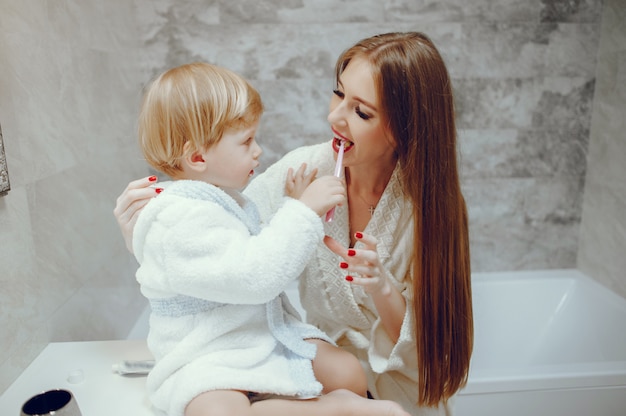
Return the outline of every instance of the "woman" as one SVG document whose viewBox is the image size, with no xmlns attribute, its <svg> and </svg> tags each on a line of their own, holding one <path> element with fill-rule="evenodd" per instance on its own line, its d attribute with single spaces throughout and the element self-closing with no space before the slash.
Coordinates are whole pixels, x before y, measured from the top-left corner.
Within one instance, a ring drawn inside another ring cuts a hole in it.
<svg viewBox="0 0 626 416">
<path fill-rule="evenodd" d="M 322 175 L 332 173 L 338 148 L 342 141 L 345 147 L 343 162 L 348 202 L 336 208 L 334 220 L 326 225 L 326 246 L 320 244 L 313 259 L 300 277 L 300 297 L 309 322 L 319 327 L 341 346 L 357 356 L 366 370 L 369 390 L 374 398 L 396 401 L 413 415 L 448 414 L 453 410 L 449 399 L 466 383 L 473 342 L 469 242 L 466 207 L 460 188 L 456 156 L 456 134 L 453 97 L 449 75 L 440 54 L 427 36 L 412 32 L 383 34 L 362 40 L 341 55 L 336 66 L 336 84 L 328 118 L 334 137 L 332 141 L 294 150 L 253 180 L 243 193 L 256 202 L 265 221 L 278 209 L 284 197 L 285 183 L 301 181 L 302 171 L 294 176 L 290 170 L 306 164 Z M 114 212 L 128 245 L 137 212 L 155 192 L 146 178 L 131 183 L 119 198 Z"/>
</svg>

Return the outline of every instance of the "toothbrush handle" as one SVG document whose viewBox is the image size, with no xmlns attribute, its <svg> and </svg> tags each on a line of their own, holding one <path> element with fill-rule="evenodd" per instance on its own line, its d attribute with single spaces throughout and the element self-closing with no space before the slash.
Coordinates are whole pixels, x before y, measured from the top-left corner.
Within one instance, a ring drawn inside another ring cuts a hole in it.
<svg viewBox="0 0 626 416">
<path fill-rule="evenodd" d="M 337 157 L 334 174 L 335 177 L 341 177 L 341 172 L 343 164 L 343 156 L 345 148 L 343 140 L 340 144 Z M 326 214 L 326 219 L 325 217 L 326 222 L 332 222 L 334 217 L 335 207 L 332 207 Z"/>
</svg>

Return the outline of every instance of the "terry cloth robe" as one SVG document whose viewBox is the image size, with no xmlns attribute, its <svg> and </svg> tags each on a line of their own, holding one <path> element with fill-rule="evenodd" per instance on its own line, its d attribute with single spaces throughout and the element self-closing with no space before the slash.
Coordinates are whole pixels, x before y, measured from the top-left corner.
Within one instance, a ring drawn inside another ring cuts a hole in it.
<svg viewBox="0 0 626 416">
<path fill-rule="evenodd" d="M 316 213 L 299 201 L 285 197 L 269 224 L 261 230 L 257 208 L 238 192 L 228 194 L 216 187 L 199 181 L 174 181 L 142 210 L 134 229 L 133 250 L 140 265 L 136 277 L 152 308 L 148 345 L 156 360 L 155 366 L 147 378 L 147 390 L 154 407 L 172 416 L 182 416 L 187 404 L 201 392 L 218 389 L 231 389 L 305 398 L 321 395 L 322 386 L 314 377 L 311 361 L 316 354 L 316 347 L 302 339 L 317 338 L 333 342 L 316 328 L 303 323 L 282 292 L 303 270 L 323 236 L 322 221 Z"/>
<path fill-rule="evenodd" d="M 418 394 L 418 379 L 412 293 L 412 280 L 409 261 L 413 246 L 412 204 L 403 195 L 397 166 L 364 232 L 375 236 L 379 242 L 377 248 L 380 259 L 392 282 L 401 292 L 406 300 L 407 307 L 398 341 L 394 343 L 388 336 L 383 327 L 374 303 L 361 287 L 345 281 L 346 271 L 337 267 L 341 259 L 321 243 L 299 280 L 299 287 L 301 302 L 306 312 L 307 321 L 323 330 L 341 347 L 355 354 L 361 362 L 368 377 L 368 388 L 375 398 L 392 400 L 402 405 L 411 415 L 451 415 L 453 407 L 452 399 L 436 408 L 420 407 L 416 405 Z M 302 163 L 306 163 L 309 169 L 318 168 L 318 176 L 332 175 L 335 164 L 331 141 L 315 145 L 302 147 L 287 154 L 249 184 L 243 193 L 257 204 L 262 219 L 270 217 L 280 207 L 287 168 L 299 168 Z M 336 208 L 333 222 L 324 224 L 326 234 L 331 236 L 345 247 L 350 245 L 348 210 L 348 202 Z M 358 241 L 355 248 L 363 247 Z"/>
</svg>

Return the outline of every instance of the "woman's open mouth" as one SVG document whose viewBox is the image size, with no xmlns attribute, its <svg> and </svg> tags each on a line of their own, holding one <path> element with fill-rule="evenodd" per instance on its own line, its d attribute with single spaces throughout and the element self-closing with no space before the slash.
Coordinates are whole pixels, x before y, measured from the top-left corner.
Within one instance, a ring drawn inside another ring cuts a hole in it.
<svg viewBox="0 0 626 416">
<path fill-rule="evenodd" d="M 332 146 L 335 152 L 338 152 L 340 146 L 342 141 L 344 144 L 344 152 L 349 150 L 354 144 L 354 143 L 344 138 L 345 137 L 335 135 L 333 139 L 333 141 Z"/>
</svg>

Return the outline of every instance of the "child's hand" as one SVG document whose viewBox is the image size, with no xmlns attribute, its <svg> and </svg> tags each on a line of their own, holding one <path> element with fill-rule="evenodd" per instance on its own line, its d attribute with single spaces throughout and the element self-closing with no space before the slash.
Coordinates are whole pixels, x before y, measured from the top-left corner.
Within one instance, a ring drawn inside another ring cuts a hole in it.
<svg viewBox="0 0 626 416">
<path fill-rule="evenodd" d="M 317 167 L 307 174 L 305 174 L 307 164 L 303 163 L 295 174 L 294 173 L 292 168 L 288 169 L 287 177 L 285 185 L 285 195 L 295 199 L 299 199 L 306 188 L 315 180 L 317 172 Z"/>
<path fill-rule="evenodd" d="M 332 176 L 324 176 L 315 180 L 303 191 L 299 200 L 308 206 L 322 217 L 329 210 L 337 205 L 342 205 L 346 200 L 346 191 L 344 183 L 342 179 Z"/>
</svg>

